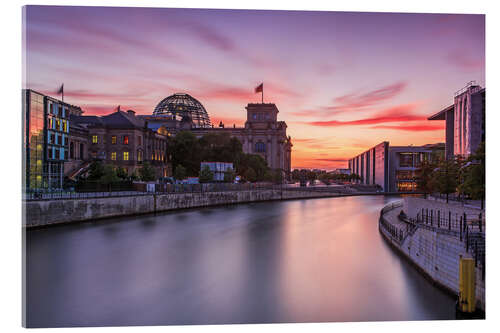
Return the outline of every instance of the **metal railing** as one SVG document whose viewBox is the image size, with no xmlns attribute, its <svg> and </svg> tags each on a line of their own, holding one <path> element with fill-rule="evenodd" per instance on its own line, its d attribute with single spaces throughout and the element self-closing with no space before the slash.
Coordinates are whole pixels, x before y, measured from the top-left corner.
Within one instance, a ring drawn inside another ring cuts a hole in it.
<svg viewBox="0 0 500 333">
<path fill-rule="evenodd" d="M 451 211 L 432 210 L 422 208 L 416 217 L 415 222 L 440 230 L 445 230 L 459 232 L 464 232 L 467 225 L 473 232 L 481 232 L 485 231 L 486 225 L 485 220 L 485 216 L 483 213 L 471 214 L 464 213 L 459 215 L 458 213 L 451 213 Z M 409 219 L 410 223 L 414 219 Z"/>
<path fill-rule="evenodd" d="M 113 190 L 111 187 L 109 191 L 77 191 L 73 190 L 45 191 L 23 191 L 23 201 L 57 200 L 72 199 L 84 199 L 110 197 L 133 196 L 139 196 L 157 194 L 172 194 L 195 193 L 222 192 L 228 192 L 256 190 L 278 190 L 289 189 L 279 184 L 269 184 L 249 183 L 243 184 L 221 183 L 208 183 L 204 184 L 154 184 L 154 190 L 148 189 L 146 184 L 141 184 L 145 186 L 135 186 L 135 189 L 129 189 L 123 188 L 119 190 Z"/>
<path fill-rule="evenodd" d="M 386 220 L 384 216 L 386 213 L 395 209 L 403 206 L 403 201 L 397 201 L 387 205 L 382 208 L 380 215 L 379 222 L 379 226 L 383 228 L 387 233 L 391 235 L 392 239 L 396 241 L 400 245 L 403 243 L 408 233 L 408 228 L 402 229 L 397 227 L 391 223 Z"/>
<path fill-rule="evenodd" d="M 463 244 L 467 253 L 468 253 L 474 258 L 476 267 L 480 267 L 483 281 L 485 276 L 485 217 L 483 213 L 476 214 L 464 213 L 460 215 L 452 214 L 450 210 L 445 214 L 438 210 L 436 215 L 433 210 L 422 209 L 415 218 L 411 218 L 403 214 L 398 214 L 398 220 L 406 223 L 406 228 L 400 228 L 386 220 L 384 214 L 392 210 L 402 206 L 402 202 L 395 202 L 384 207 L 381 211 L 379 222 L 380 227 L 387 233 L 401 246 L 408 235 L 413 235 L 418 228 L 422 228 L 442 233 L 450 234 L 459 239 Z"/>
</svg>

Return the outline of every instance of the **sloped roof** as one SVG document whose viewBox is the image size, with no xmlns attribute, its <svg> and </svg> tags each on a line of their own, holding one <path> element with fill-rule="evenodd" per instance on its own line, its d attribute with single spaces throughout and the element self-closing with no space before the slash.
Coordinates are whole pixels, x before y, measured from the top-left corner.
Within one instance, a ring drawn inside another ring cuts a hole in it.
<svg viewBox="0 0 500 333">
<path fill-rule="evenodd" d="M 70 120 L 75 124 L 80 125 L 114 128 L 132 129 L 133 128 L 144 128 L 145 125 L 145 121 L 135 116 L 130 115 L 126 112 L 122 111 L 116 111 L 116 112 L 103 116 L 71 116 Z"/>
<path fill-rule="evenodd" d="M 114 112 L 114 113 L 101 117 L 107 127 L 118 128 L 144 128 L 145 123 L 144 120 L 132 115 L 129 115 L 127 112 L 119 111 Z"/>
</svg>

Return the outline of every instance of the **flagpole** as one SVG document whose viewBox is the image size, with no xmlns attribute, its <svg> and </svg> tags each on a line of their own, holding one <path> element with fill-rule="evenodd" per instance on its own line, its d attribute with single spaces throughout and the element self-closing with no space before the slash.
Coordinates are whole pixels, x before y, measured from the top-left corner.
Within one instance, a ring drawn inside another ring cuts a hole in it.
<svg viewBox="0 0 500 333">
<path fill-rule="evenodd" d="M 263 92 L 264 88 L 263 87 L 264 87 L 262 82 L 262 88 L 261 94 L 262 102 L 263 105 Z"/>
</svg>

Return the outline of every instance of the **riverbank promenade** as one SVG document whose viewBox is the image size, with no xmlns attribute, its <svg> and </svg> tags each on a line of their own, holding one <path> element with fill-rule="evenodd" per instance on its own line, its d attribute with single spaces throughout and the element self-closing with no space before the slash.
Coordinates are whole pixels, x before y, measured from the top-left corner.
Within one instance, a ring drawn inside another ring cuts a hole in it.
<svg viewBox="0 0 500 333">
<path fill-rule="evenodd" d="M 434 283 L 451 294 L 458 295 L 459 287 L 459 257 L 474 259 L 476 275 L 476 305 L 484 311 L 485 303 L 485 211 L 474 206 L 455 203 L 447 203 L 441 200 L 412 197 L 406 197 L 401 200 L 388 204 L 381 210 L 378 229 L 391 246 Z"/>
</svg>

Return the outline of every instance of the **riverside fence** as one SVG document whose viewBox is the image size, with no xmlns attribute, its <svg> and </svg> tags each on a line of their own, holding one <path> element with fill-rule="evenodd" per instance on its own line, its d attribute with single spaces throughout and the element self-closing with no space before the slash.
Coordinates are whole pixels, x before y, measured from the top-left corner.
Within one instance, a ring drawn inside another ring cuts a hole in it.
<svg viewBox="0 0 500 333">
<path fill-rule="evenodd" d="M 80 189 L 76 190 L 42 191 L 23 191 L 23 200 L 27 201 L 77 199 L 130 196 L 136 196 L 156 194 L 185 193 L 199 193 L 237 191 L 264 190 L 281 190 L 285 188 L 285 185 L 249 183 L 242 184 L 222 183 L 190 184 L 157 184 L 135 183 L 134 186 L 126 187 L 111 187 L 106 191 L 93 191 L 89 189 L 82 191 Z M 286 190 L 296 190 L 296 189 L 287 187 Z"/>
<path fill-rule="evenodd" d="M 476 267 L 480 266 L 483 280 L 485 276 L 485 230 L 486 228 L 485 217 L 483 213 L 473 214 L 464 213 L 460 215 L 456 213 L 452 215 L 451 211 L 443 211 L 439 210 L 435 211 L 423 208 L 417 214 L 416 218 L 410 218 L 403 212 L 397 215 L 397 221 L 388 221 L 384 215 L 392 210 L 403 207 L 403 202 L 399 201 L 387 205 L 381 210 L 380 217 L 380 226 L 401 246 L 407 237 L 413 235 L 418 228 L 422 228 L 436 232 L 443 233 L 456 237 L 462 242 L 465 249 L 474 259 Z"/>
</svg>

